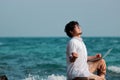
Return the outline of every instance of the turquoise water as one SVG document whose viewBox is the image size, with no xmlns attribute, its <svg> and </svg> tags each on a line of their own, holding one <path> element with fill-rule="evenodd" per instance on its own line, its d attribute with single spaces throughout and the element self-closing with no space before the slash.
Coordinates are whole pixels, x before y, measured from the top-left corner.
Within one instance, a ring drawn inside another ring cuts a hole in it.
<svg viewBox="0 0 120 80">
<path fill-rule="evenodd" d="M 60 37 L 54 37 L 50 38 L 50 37 L 45 38 L 39 37 L 41 38 L 0 38 L 0 75 L 1 75 L 5 74 L 8 78 L 10 80 L 66 80 L 66 56 L 65 51 L 66 53 L 66 45 L 69 39 L 70 38 Z M 120 37 L 116 38 L 112 37 L 84 37 L 83 39 L 87 47 L 88 53 L 89 55 L 93 55 L 96 53 L 100 53 L 104 54 L 108 49 L 113 48 L 112 52 L 105 58 L 107 66 L 107 74 L 106 76 L 107 80 L 120 80 Z"/>
</svg>

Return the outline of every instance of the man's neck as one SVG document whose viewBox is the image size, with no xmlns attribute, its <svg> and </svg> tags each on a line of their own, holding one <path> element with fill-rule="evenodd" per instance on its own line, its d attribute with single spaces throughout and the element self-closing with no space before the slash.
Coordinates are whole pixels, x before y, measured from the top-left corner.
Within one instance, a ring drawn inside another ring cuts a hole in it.
<svg viewBox="0 0 120 80">
<path fill-rule="evenodd" d="M 72 37 L 80 38 L 82 36 L 80 35 L 76 35 L 78 36 L 74 36 Z"/>
</svg>

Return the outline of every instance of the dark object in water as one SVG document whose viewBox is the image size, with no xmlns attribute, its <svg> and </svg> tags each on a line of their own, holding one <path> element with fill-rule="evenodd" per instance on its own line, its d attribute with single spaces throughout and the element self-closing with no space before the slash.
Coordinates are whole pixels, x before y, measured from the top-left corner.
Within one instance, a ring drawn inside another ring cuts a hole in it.
<svg viewBox="0 0 120 80">
<path fill-rule="evenodd" d="M 0 80 L 7 80 L 9 79 L 5 76 L 7 75 L 2 75 L 1 77 L 0 75 Z"/>
</svg>

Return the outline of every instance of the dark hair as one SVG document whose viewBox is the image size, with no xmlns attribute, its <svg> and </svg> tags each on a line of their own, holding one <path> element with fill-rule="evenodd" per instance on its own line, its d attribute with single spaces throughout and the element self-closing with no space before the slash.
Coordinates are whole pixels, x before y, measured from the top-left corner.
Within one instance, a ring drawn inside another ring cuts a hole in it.
<svg viewBox="0 0 120 80">
<path fill-rule="evenodd" d="M 9 79 L 5 76 L 7 75 L 2 75 L 1 77 L 0 75 L 0 80 L 7 80 Z"/>
<path fill-rule="evenodd" d="M 64 30 L 66 33 L 70 38 L 73 37 L 71 33 L 69 32 L 72 31 L 73 31 L 75 27 L 75 25 L 79 25 L 80 24 L 76 21 L 71 21 L 65 25 L 65 29 Z"/>
</svg>

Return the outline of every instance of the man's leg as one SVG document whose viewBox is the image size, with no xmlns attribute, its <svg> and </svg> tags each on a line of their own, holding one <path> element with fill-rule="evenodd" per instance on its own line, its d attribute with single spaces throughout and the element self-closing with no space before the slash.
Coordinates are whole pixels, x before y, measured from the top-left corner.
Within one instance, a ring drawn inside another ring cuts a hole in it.
<svg viewBox="0 0 120 80">
<path fill-rule="evenodd" d="M 94 62 L 88 62 L 88 65 L 89 65 L 89 70 L 91 73 L 94 73 L 95 71 L 97 71 L 97 75 L 94 75 L 94 74 L 92 76 L 94 76 L 95 77 L 96 76 L 96 77 L 105 78 L 105 74 L 106 74 L 106 63 L 105 62 L 104 59 L 102 59 Z M 102 80 L 102 79 L 99 79 Z M 97 76 L 98 75 L 98 76 Z"/>
<path fill-rule="evenodd" d="M 94 74 L 92 74 L 87 78 L 97 80 L 105 80 L 105 78 L 99 76 Z"/>
</svg>

